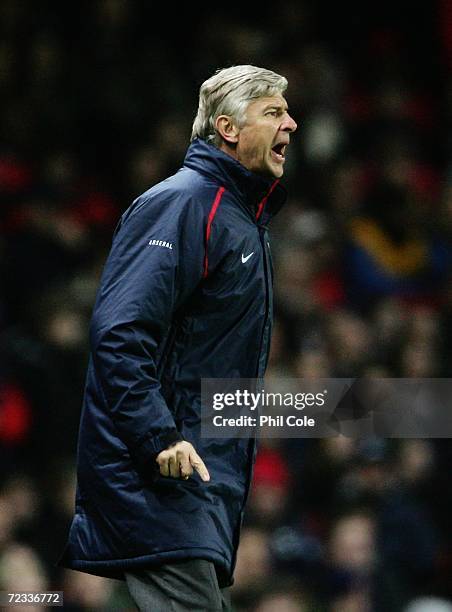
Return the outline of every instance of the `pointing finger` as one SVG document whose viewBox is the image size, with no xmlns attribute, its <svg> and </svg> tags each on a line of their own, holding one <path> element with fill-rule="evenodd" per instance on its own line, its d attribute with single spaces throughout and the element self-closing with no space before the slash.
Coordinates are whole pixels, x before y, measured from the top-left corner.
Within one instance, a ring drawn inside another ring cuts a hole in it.
<svg viewBox="0 0 452 612">
<path fill-rule="evenodd" d="M 193 466 L 200 476 L 202 480 L 206 482 L 210 480 L 210 475 L 203 461 L 195 451 L 190 454 L 190 464 Z"/>
</svg>

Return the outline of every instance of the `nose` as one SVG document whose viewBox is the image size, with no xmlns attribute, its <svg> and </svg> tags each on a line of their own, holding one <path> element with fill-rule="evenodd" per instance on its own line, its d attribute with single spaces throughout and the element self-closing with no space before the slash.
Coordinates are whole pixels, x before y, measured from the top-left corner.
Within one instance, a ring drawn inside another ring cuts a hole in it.
<svg viewBox="0 0 452 612">
<path fill-rule="evenodd" d="M 289 114 L 290 113 L 286 113 L 286 115 L 280 129 L 283 131 L 287 132 L 292 133 L 297 129 L 297 124 L 294 120 Z"/>
</svg>

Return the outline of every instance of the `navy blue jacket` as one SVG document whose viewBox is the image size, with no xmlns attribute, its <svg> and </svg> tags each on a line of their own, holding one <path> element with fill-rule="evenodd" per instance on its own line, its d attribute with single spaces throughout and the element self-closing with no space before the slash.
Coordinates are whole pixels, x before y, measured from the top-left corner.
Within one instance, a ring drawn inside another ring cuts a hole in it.
<svg viewBox="0 0 452 612">
<path fill-rule="evenodd" d="M 254 378 L 263 376 L 268 359 L 272 314 L 272 273 L 266 225 L 285 200 L 285 190 L 275 181 L 266 180 L 248 171 L 240 163 L 201 139 L 191 143 L 181 170 L 138 197 L 123 215 L 115 233 L 98 292 L 90 329 L 90 356 L 78 444 L 78 482 L 75 513 L 61 565 L 94 574 L 122 578 L 123 571 L 181 559 L 203 558 L 214 562 L 222 586 L 231 583 L 244 507 L 250 483 L 255 450 L 255 442 L 245 439 L 208 439 L 200 437 L 200 404 L 201 378 Z M 210 471 L 211 482 L 202 482 L 196 472 L 188 481 L 159 476 L 155 456 L 178 438 L 192 443 Z"/>
</svg>

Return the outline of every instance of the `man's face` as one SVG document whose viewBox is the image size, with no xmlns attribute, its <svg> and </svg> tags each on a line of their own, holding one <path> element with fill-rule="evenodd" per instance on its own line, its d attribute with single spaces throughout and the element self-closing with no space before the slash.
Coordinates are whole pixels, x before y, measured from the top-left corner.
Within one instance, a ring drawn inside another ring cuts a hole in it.
<svg viewBox="0 0 452 612">
<path fill-rule="evenodd" d="M 245 125 L 239 130 L 235 155 L 237 159 L 249 170 L 264 176 L 279 178 L 283 175 L 283 168 L 285 160 L 285 151 L 290 139 L 290 134 L 296 130 L 297 125 L 288 112 L 287 103 L 281 95 L 269 97 L 263 97 L 251 102 L 247 108 Z"/>
</svg>

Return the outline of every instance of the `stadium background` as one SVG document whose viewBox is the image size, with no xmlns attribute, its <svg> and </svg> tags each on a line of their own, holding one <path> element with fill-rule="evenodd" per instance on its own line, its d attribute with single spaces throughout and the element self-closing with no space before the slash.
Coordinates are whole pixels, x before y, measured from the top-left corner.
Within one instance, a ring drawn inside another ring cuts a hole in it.
<svg viewBox="0 0 452 612">
<path fill-rule="evenodd" d="M 88 323 L 98 280 L 118 216 L 141 191 L 179 168 L 187 146 L 200 83 L 219 67 L 248 62 L 285 74 L 289 80 L 288 101 L 299 128 L 290 146 L 284 182 L 290 194 L 287 205 L 273 224 L 272 237 L 276 274 L 276 317 L 269 375 L 308 377 L 344 376 L 445 377 L 450 375 L 452 318 L 451 263 L 452 209 L 452 3 L 447 0 L 421 3 L 293 1 L 256 7 L 216 5 L 157 6 L 152 1 L 96 0 L 67 3 L 2 0 L 0 4 L 0 336 L 0 589 L 64 590 L 67 610 L 132 609 L 122 583 L 59 570 L 54 565 L 64 543 L 73 508 L 75 444 L 87 356 Z M 336 439 L 326 440 L 273 440 L 262 443 L 241 541 L 233 597 L 236 612 L 333 612 L 400 611 L 424 595 L 452 601 L 452 489 L 450 479 L 452 448 L 449 440 Z M 440 609 L 423 601 L 420 612 Z"/>
</svg>

